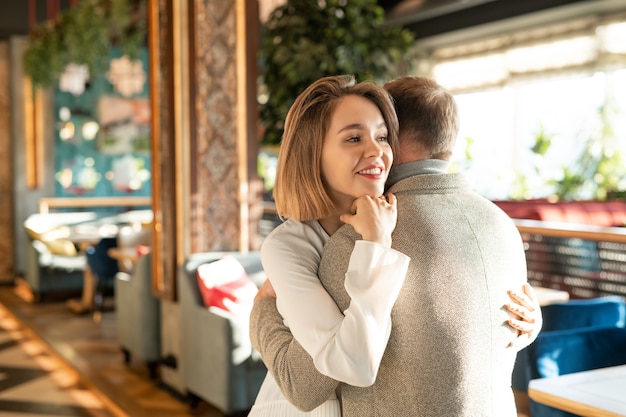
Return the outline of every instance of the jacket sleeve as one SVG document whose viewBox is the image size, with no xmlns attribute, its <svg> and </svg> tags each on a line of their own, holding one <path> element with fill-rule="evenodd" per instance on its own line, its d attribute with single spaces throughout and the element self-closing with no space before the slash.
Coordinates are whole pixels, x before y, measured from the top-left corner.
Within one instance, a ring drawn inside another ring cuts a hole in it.
<svg viewBox="0 0 626 417">
<path fill-rule="evenodd" d="M 276 307 L 293 335 L 311 357 L 316 368 L 323 374 L 350 385 L 364 387 L 374 383 L 391 330 L 391 311 L 406 275 L 409 258 L 398 252 L 374 243 L 360 240 L 355 243 L 345 277 L 345 288 L 351 299 L 349 307 L 342 312 L 321 283 L 317 274 L 319 261 L 313 261 L 296 239 L 290 240 L 266 240 L 261 250 L 264 268 L 277 294 Z"/>
<path fill-rule="evenodd" d="M 283 325 L 283 320 L 276 307 L 275 299 L 263 298 L 254 303 L 250 319 L 250 334 L 252 345 L 261 355 L 266 366 L 273 376 L 286 399 L 301 411 L 310 411 L 324 403 L 337 388 L 338 382 L 331 378 L 321 374 L 315 367 L 310 356 L 295 339 L 287 326 Z"/>
</svg>

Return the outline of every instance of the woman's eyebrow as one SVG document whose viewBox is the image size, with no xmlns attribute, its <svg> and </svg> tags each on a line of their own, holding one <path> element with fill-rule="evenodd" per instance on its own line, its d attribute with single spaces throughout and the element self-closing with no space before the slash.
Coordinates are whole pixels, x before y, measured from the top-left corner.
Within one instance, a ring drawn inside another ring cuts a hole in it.
<svg viewBox="0 0 626 417">
<path fill-rule="evenodd" d="M 343 127 L 336 132 L 340 133 L 346 130 L 361 129 L 363 129 L 363 124 L 361 123 L 354 123 Z M 386 128 L 386 124 L 385 122 L 381 122 L 375 127 L 380 128 Z"/>
<path fill-rule="evenodd" d="M 341 128 L 336 132 L 339 133 L 340 133 L 347 130 L 359 129 L 363 129 L 363 124 L 359 123 L 352 123 L 354 124 L 347 125 Z"/>
</svg>

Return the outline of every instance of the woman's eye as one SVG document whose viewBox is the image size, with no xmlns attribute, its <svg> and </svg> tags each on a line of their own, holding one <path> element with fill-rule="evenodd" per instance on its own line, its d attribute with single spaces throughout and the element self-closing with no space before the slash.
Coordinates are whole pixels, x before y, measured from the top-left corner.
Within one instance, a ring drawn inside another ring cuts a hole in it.
<svg viewBox="0 0 626 417">
<path fill-rule="evenodd" d="M 348 137 L 348 142 L 357 142 L 361 139 L 360 138 L 359 136 L 354 136 L 349 138 Z"/>
<path fill-rule="evenodd" d="M 386 136 L 381 136 L 380 138 L 379 136 L 379 141 L 384 142 L 388 142 L 388 137 Z"/>
</svg>

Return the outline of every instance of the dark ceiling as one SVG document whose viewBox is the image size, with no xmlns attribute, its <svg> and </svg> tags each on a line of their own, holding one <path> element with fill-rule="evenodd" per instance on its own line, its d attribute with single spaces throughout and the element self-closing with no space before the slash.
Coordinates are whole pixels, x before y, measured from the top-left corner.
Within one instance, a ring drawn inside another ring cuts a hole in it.
<svg viewBox="0 0 626 417">
<path fill-rule="evenodd" d="M 586 6 L 593 8 L 605 3 L 618 4 L 625 4 L 626 0 L 377 0 L 386 12 L 387 20 L 391 23 L 401 24 L 413 31 L 418 39 L 469 28 L 512 18 L 516 18 L 542 11 L 572 8 L 574 6 Z M 34 15 L 29 15 L 28 5 L 31 1 L 21 0 L 0 0 L 0 38 L 15 35 L 27 35 L 31 19 L 37 22 L 45 21 L 49 12 L 46 8 L 46 4 L 53 3 L 47 0 L 35 0 L 35 6 Z M 68 8 L 73 0 L 57 0 L 60 10 Z"/>
<path fill-rule="evenodd" d="M 15 35 L 27 35 L 31 17 L 29 14 L 29 5 L 30 1 L 26 0 L 0 0 L 0 38 Z M 44 0 L 35 0 L 35 5 L 32 18 L 37 22 L 41 22 L 47 19 L 48 11 L 45 6 L 51 2 Z M 57 0 L 60 11 L 69 7 L 71 0 Z M 50 10 L 51 14 L 56 11 Z"/>
<path fill-rule="evenodd" d="M 379 4 L 385 8 L 388 23 L 395 23 L 404 25 L 414 33 L 417 39 L 429 37 L 511 19 L 518 19 L 530 16 L 538 16 L 540 12 L 550 12 L 554 14 L 583 16 L 591 12 L 598 12 L 604 9 L 625 9 L 626 1 L 622 0 L 379 0 Z"/>
</svg>

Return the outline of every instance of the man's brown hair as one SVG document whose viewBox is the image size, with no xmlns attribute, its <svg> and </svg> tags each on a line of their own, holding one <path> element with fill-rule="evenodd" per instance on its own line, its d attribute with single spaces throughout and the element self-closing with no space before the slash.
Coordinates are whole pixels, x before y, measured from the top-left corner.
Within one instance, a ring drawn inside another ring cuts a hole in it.
<svg viewBox="0 0 626 417">
<path fill-rule="evenodd" d="M 424 77 L 418 77 L 406 76 L 387 83 L 383 86 L 391 95 L 394 100 L 400 128 L 400 141 L 401 149 L 415 147 L 426 153 L 430 159 L 437 159 L 448 160 L 452 155 L 459 129 L 459 120 L 457 104 L 451 93 L 431 79 Z"/>
</svg>

